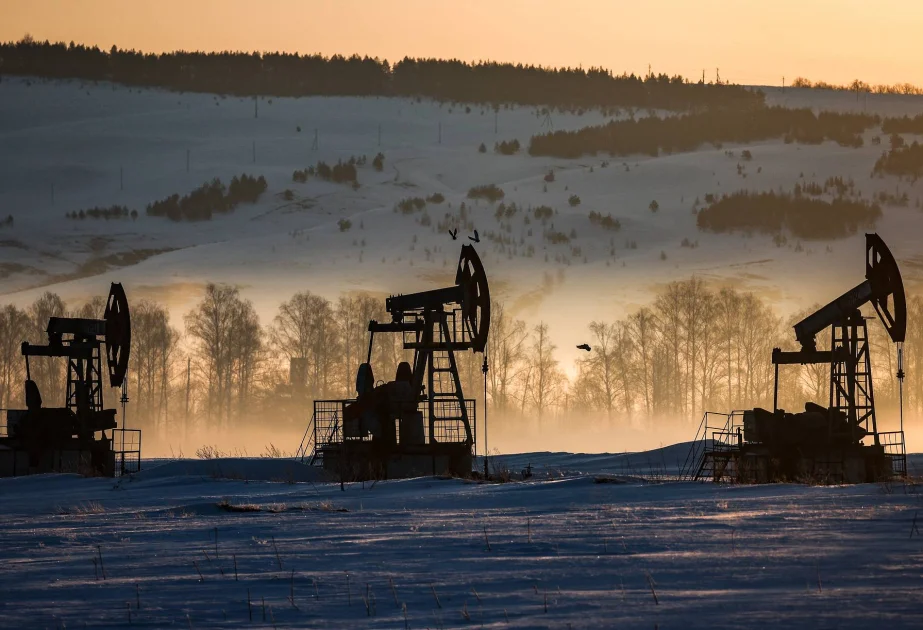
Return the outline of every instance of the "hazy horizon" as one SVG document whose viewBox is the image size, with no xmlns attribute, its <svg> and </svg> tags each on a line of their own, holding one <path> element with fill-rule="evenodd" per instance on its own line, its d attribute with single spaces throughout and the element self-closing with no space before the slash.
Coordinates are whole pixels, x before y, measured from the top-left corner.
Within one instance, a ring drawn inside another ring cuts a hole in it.
<svg viewBox="0 0 923 630">
<path fill-rule="evenodd" d="M 445 4 L 414 0 L 375 4 L 351 0 L 303 2 L 272 0 L 257 4 L 240 0 L 179 2 L 175 0 L 124 2 L 112 0 L 87 0 L 77 3 L 54 0 L 5 0 L 0 41 L 16 40 L 28 33 L 38 40 L 71 41 L 108 49 L 113 45 L 153 52 L 180 50 L 233 50 L 366 55 L 396 61 L 406 56 L 486 60 L 554 66 L 601 66 L 618 72 L 681 74 L 685 77 L 714 79 L 718 68 L 722 80 L 741 84 L 778 85 L 799 76 L 843 85 L 857 78 L 870 84 L 923 83 L 923 70 L 915 62 L 922 48 L 914 36 L 923 26 L 923 6 L 904 0 L 888 0 L 872 5 L 854 0 L 801 2 L 780 0 L 771 9 L 709 0 L 692 4 L 678 0 L 657 0 L 639 5 L 595 0 L 566 4 L 540 0 L 497 3 L 474 0 L 447 8 Z"/>
</svg>

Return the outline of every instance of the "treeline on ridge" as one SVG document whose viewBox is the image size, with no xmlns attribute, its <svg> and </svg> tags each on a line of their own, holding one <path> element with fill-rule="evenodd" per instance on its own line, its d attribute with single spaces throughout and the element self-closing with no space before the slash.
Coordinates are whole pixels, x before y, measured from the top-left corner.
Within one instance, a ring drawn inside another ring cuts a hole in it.
<svg viewBox="0 0 923 630">
<path fill-rule="evenodd" d="M 267 188 L 267 182 L 263 176 L 255 177 L 244 174 L 232 178 L 230 185 L 226 187 L 218 177 L 183 196 L 175 194 L 161 200 L 148 204 L 146 211 L 147 216 L 165 217 L 175 221 L 185 220 L 190 221 L 210 220 L 215 213 L 220 214 L 229 212 L 241 203 L 252 203 L 258 200 L 260 196 Z"/>
<path fill-rule="evenodd" d="M 771 192 L 759 192 L 739 191 L 716 199 L 697 213 L 697 226 L 701 229 L 716 232 L 738 231 L 777 234 L 786 229 L 795 237 L 807 239 L 821 239 L 840 238 L 854 234 L 861 228 L 872 228 L 881 214 L 880 205 L 862 200 L 838 197 L 830 201 L 797 194 Z"/>
<path fill-rule="evenodd" d="M 725 142 L 745 143 L 780 138 L 788 142 L 818 144 L 826 140 L 832 140 L 844 146 L 863 146 L 862 132 L 881 122 L 877 115 L 828 112 L 815 113 L 808 108 L 794 109 L 779 107 L 753 107 L 745 109 L 721 108 L 674 116 L 618 120 L 573 131 L 560 130 L 532 136 L 528 150 L 530 155 L 569 158 L 606 153 L 613 156 L 640 154 L 655 156 L 664 153 L 692 151 L 707 143 L 718 145 Z"/>
<path fill-rule="evenodd" d="M 741 86 L 688 81 L 679 76 L 653 75 L 642 77 L 632 74 L 615 75 L 605 69 L 551 68 L 491 62 L 468 63 L 452 60 L 406 58 L 392 65 L 378 58 L 265 53 L 224 52 L 212 53 L 178 51 L 159 54 L 113 48 L 108 51 L 76 44 L 37 42 L 27 36 L 18 42 L 0 43 L 1 72 L 12 75 L 108 81 L 137 86 L 161 87 L 173 90 L 247 96 L 261 95 L 274 96 L 343 95 L 352 96 L 420 96 L 446 101 L 498 104 L 542 105 L 569 109 L 577 107 L 629 107 L 680 110 L 716 105 L 733 106 L 762 103 L 765 95 Z"/>
</svg>

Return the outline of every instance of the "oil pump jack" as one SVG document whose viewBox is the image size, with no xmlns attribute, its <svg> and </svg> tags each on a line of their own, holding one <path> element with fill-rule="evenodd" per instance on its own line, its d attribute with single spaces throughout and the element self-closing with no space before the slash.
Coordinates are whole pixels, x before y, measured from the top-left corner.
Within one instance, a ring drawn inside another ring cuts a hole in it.
<svg viewBox="0 0 923 630">
<path fill-rule="evenodd" d="M 386 298 L 386 309 L 392 318 L 390 322 L 369 321 L 368 356 L 357 370 L 355 399 L 315 401 L 313 421 L 308 430 L 313 430 L 314 450 L 310 460 L 345 480 L 392 478 L 445 473 L 468 476 L 471 472 L 476 408 L 473 400 L 464 398 L 455 355 L 462 351 L 485 352 L 490 322 L 490 296 L 485 270 L 473 246 L 462 245 L 454 286 Z M 403 349 L 414 351 L 413 364 L 400 362 L 393 381 L 376 383 L 371 362 L 375 334 L 401 334 Z"/>
<path fill-rule="evenodd" d="M 898 369 L 895 377 L 903 384 L 903 345 L 907 324 L 906 301 L 901 277 L 895 258 L 878 234 L 866 234 L 865 280 L 825 306 L 795 324 L 794 331 L 800 349 L 794 351 L 772 350 L 772 360 L 775 374 L 772 412 L 759 408 L 730 414 L 724 429 L 712 433 L 712 446 L 704 450 L 696 478 L 709 474 L 716 479 L 727 478 L 748 482 L 813 479 L 850 483 L 868 482 L 907 473 L 903 431 L 879 432 L 873 393 L 872 367 L 866 319 L 858 309 L 871 303 L 890 339 L 897 345 Z M 827 363 L 830 367 L 829 401 L 826 407 L 809 401 L 803 413 L 789 413 L 778 407 L 779 366 Z M 830 350 L 818 350 L 816 337 L 829 328 L 831 336 Z"/>
<path fill-rule="evenodd" d="M 109 386 L 122 387 L 127 372 L 131 338 L 130 317 L 126 295 L 121 284 L 112 283 L 103 319 L 51 317 L 47 327 L 48 344 L 44 345 L 23 342 L 21 348 L 26 364 L 25 396 L 26 410 L 7 410 L 6 435 L 0 434 L 0 477 L 49 472 L 82 472 L 87 474 L 109 476 L 136 470 L 140 467 L 140 430 L 118 429 L 115 409 L 105 409 L 103 401 L 104 382 L 102 345 L 105 345 L 105 363 Z M 30 357 L 54 357 L 67 359 L 65 407 L 45 407 L 38 385 L 32 378 Z M 126 435 L 132 460 L 126 462 Z M 120 402 L 128 402 L 124 390 Z"/>
</svg>

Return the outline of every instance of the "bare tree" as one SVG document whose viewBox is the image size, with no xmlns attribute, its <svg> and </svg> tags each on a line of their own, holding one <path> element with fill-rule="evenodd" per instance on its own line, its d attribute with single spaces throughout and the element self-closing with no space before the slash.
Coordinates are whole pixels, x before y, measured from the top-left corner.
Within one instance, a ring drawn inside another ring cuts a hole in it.
<svg viewBox="0 0 923 630">
<path fill-rule="evenodd" d="M 655 307 L 658 319 L 658 326 L 664 346 L 664 353 L 659 360 L 659 381 L 670 389 L 661 392 L 661 400 L 668 400 L 669 404 L 662 407 L 674 413 L 681 413 L 685 411 L 682 396 L 684 382 L 681 367 L 681 354 L 684 343 L 683 310 L 684 291 L 682 283 L 672 281 L 655 300 Z"/>
<path fill-rule="evenodd" d="M 772 348 L 781 345 L 779 332 L 780 324 L 779 320 L 770 307 L 752 293 L 746 293 L 741 297 L 740 365 L 739 369 L 743 375 L 743 392 L 737 403 L 749 407 L 760 405 L 765 407 L 771 403 L 774 372 L 771 360 Z"/>
<path fill-rule="evenodd" d="M 169 324 L 169 314 L 165 306 L 143 299 L 132 305 L 132 343 L 129 380 L 134 382 L 135 387 L 132 396 L 134 403 L 133 408 L 140 424 L 152 428 L 163 428 L 166 421 L 166 407 L 169 395 L 169 384 L 180 333 Z"/>
<path fill-rule="evenodd" d="M 488 385 L 490 401 L 493 407 L 501 411 L 507 411 L 513 399 L 515 385 L 521 374 L 526 351 L 526 342 L 528 335 L 524 321 L 513 319 L 506 311 L 505 305 L 501 301 L 491 300 L 491 327 L 487 349 L 489 364 Z"/>
<path fill-rule="evenodd" d="M 107 302 L 107 298 L 99 295 L 93 297 L 83 304 L 69 316 L 85 319 L 103 319 L 105 315 L 105 311 Z"/>
<path fill-rule="evenodd" d="M 45 406 L 62 406 L 65 401 L 65 377 L 67 366 L 65 361 L 59 358 L 51 357 L 30 357 L 30 370 L 32 379 L 38 386 Z M 30 324 L 29 341 L 34 343 L 45 344 L 49 342 L 46 331 L 50 317 L 64 317 L 66 313 L 65 303 L 58 295 L 51 292 L 46 292 L 28 308 Z"/>
<path fill-rule="evenodd" d="M 205 296 L 198 306 L 185 316 L 186 331 L 193 343 L 193 355 L 196 359 L 197 369 L 205 384 L 207 400 L 207 412 L 210 417 L 216 416 L 219 422 L 230 419 L 232 397 L 236 392 L 239 410 L 245 409 L 255 371 L 254 367 L 261 345 L 259 324 L 251 303 L 240 298 L 238 289 L 229 285 L 209 283 L 206 287 Z"/>
<path fill-rule="evenodd" d="M 644 404 L 644 410 L 649 417 L 654 411 L 653 387 L 654 383 L 654 361 L 658 340 L 657 320 L 651 308 L 643 307 L 629 317 L 627 322 L 628 333 L 637 352 L 636 380 L 641 399 Z"/>
<path fill-rule="evenodd" d="M 685 333 L 684 358 L 687 388 L 684 397 L 688 404 L 686 411 L 694 415 L 703 408 L 696 405 L 697 373 L 705 340 L 704 338 L 711 326 L 709 319 L 708 306 L 710 295 L 701 278 L 694 277 L 682 284 L 681 295 L 681 311 L 683 327 Z"/>
<path fill-rule="evenodd" d="M 540 322 L 533 330 L 532 343 L 528 357 L 529 369 L 524 398 L 528 398 L 530 406 L 536 410 L 538 418 L 541 419 L 546 411 L 556 404 L 560 399 L 564 378 L 558 366 L 558 362 L 554 357 L 555 345 L 551 342 L 547 324 Z"/>
<path fill-rule="evenodd" d="M 21 342 L 29 336 L 31 323 L 26 312 L 12 305 L 7 305 L 0 310 L 0 409 L 5 409 L 23 401 L 24 360 L 21 353 Z"/>
<path fill-rule="evenodd" d="M 905 387 L 906 405 L 907 409 L 923 410 L 923 299 L 917 295 L 908 300 L 907 308 L 908 314 L 908 324 L 906 337 L 904 345 L 904 369 L 906 373 Z"/>
<path fill-rule="evenodd" d="M 308 389 L 314 396 L 323 397 L 330 395 L 334 379 L 335 362 L 337 357 L 337 332 L 331 303 L 326 299 L 306 291 L 297 293 L 281 305 L 270 332 L 270 339 L 277 353 L 287 358 L 302 358 L 308 361 Z"/>
<path fill-rule="evenodd" d="M 594 321 L 590 323 L 589 328 L 592 338 L 592 350 L 586 358 L 579 360 L 581 380 L 585 389 L 584 396 L 588 397 L 588 401 L 591 407 L 605 411 L 609 420 L 618 403 L 619 391 L 621 385 L 619 372 L 623 348 L 618 347 L 621 340 L 617 330 L 621 324 Z"/>
<path fill-rule="evenodd" d="M 360 363 L 366 362 L 368 351 L 368 324 L 371 319 L 382 320 L 386 315 L 380 301 L 369 295 L 360 293 L 355 295 L 342 296 L 338 299 L 335 311 L 335 318 L 338 329 L 339 345 L 343 362 L 340 378 L 342 379 L 342 395 L 354 396 L 356 372 Z"/>
<path fill-rule="evenodd" d="M 249 300 L 241 300 L 237 302 L 234 323 L 235 342 L 232 346 L 231 360 L 232 362 L 231 371 L 233 383 L 233 393 L 236 397 L 236 406 L 239 419 L 245 417 L 248 412 L 261 359 L 264 346 L 263 341 L 263 333 L 258 317 L 252 304 Z M 228 387 L 227 394 L 228 398 L 227 409 L 231 406 L 232 387 Z"/>
</svg>

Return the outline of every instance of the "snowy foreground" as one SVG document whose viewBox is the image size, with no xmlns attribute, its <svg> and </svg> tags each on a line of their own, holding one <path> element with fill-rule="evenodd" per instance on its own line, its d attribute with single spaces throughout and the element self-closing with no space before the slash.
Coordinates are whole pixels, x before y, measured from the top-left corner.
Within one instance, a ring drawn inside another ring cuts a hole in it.
<svg viewBox="0 0 923 630">
<path fill-rule="evenodd" d="M 912 485 L 835 487 L 780 485 L 740 487 L 693 483 L 651 483 L 610 474 L 622 466 L 618 456 L 586 456 L 543 453 L 511 457 L 508 466 L 535 464 L 535 480 L 492 485 L 433 478 L 346 485 L 309 481 L 316 473 L 288 460 L 232 460 L 150 463 L 138 477 L 119 481 L 52 475 L 0 480 L 0 628 L 176 627 L 575 628 L 593 627 L 698 628 L 802 627 L 807 628 L 912 628 L 923 624 L 923 537 L 911 532 L 923 497 Z M 221 504 L 260 511 L 227 511 Z"/>
</svg>

